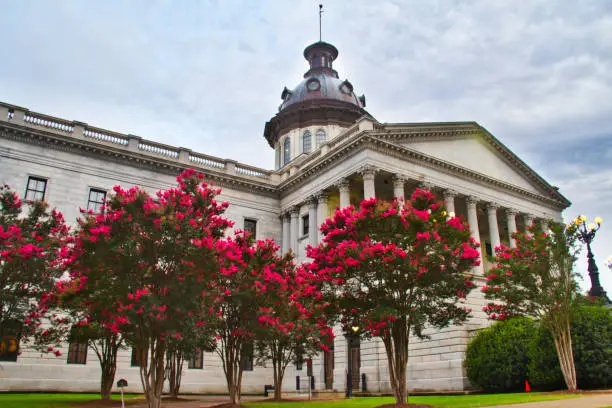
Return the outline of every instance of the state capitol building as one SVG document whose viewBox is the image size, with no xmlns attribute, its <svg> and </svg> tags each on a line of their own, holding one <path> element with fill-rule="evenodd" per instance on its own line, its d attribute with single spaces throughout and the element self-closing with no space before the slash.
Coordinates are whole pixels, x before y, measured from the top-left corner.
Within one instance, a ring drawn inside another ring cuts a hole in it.
<svg viewBox="0 0 612 408">
<path fill-rule="evenodd" d="M 9 185 L 26 199 L 43 199 L 62 211 L 67 221 L 73 223 L 79 215 L 79 206 L 97 211 L 114 185 L 143 187 L 151 192 L 175 186 L 175 176 L 188 167 L 204 173 L 210 183 L 222 188 L 220 199 L 231 203 L 226 214 L 238 227 L 253 232 L 257 239 L 272 238 L 280 243 L 283 251 L 293 250 L 299 262 L 305 260 L 305 248 L 322 240 L 317 227 L 339 207 L 357 205 L 365 198 L 391 199 L 409 197 L 416 187 L 426 187 L 445 201 L 448 210 L 466 218 L 470 225 L 472 237 L 481 244 L 484 262 L 473 270 L 475 283 L 481 284 L 490 265 L 486 258 L 498 244 L 514 245 L 509 235 L 540 219 L 561 220 L 561 212 L 571 203 L 486 129 L 474 122 L 422 123 L 379 123 L 366 109 L 366 100 L 348 80 L 341 80 L 333 67 L 339 51 L 327 42 L 314 42 L 303 51 L 310 67 L 296 87 L 282 89 L 279 111 L 264 125 L 263 136 L 275 154 L 275 162 L 265 169 L 146 139 L 48 115 L 0 101 L 0 183 Z M 414 391 L 461 391 L 470 388 L 463 366 L 465 350 L 472 333 L 488 324 L 482 309 L 484 301 L 478 289 L 467 299 L 474 315 L 467 324 L 430 332 L 428 340 L 411 339 L 408 369 L 408 389 Z M 26 349 L 13 361 L 0 361 L 0 391 L 99 391 L 100 369 L 96 354 L 84 344 L 65 344 L 61 358 Z M 365 384 L 368 392 L 390 392 L 385 349 L 381 340 L 348 341 L 338 326 L 333 347 L 312 360 L 314 390 L 344 391 L 349 370 L 355 392 Z M 221 361 L 216 354 L 203 352 L 185 364 L 181 393 L 227 393 Z M 138 357 L 128 347 L 119 353 L 116 377 L 129 380 L 128 392 L 140 391 Z M 273 369 L 246 361 L 242 393 L 263 393 L 264 384 L 271 383 Z M 285 377 L 284 392 L 296 391 L 297 386 L 306 387 L 306 365 L 289 365 Z"/>
</svg>

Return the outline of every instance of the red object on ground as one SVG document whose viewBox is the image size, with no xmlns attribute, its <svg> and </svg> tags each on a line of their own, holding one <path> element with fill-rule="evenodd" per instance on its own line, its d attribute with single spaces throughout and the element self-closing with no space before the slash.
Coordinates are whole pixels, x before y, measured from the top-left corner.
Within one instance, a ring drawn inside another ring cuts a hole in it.
<svg viewBox="0 0 612 408">
<path fill-rule="evenodd" d="M 528 381 L 525 381 L 525 392 L 530 392 L 531 390 L 531 389 L 530 385 Z"/>
</svg>

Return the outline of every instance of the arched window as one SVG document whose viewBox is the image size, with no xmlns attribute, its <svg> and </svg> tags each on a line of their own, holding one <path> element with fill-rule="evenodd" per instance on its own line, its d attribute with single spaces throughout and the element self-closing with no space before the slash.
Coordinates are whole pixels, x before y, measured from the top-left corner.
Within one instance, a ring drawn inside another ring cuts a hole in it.
<svg viewBox="0 0 612 408">
<path fill-rule="evenodd" d="M 284 142 L 283 147 L 283 166 L 289 163 L 291 159 L 291 142 L 289 137 L 287 137 Z"/>
<path fill-rule="evenodd" d="M 316 131 L 316 146 L 318 147 L 327 140 L 327 136 L 325 130 L 321 128 Z"/>
<path fill-rule="evenodd" d="M 302 147 L 303 153 L 310 153 L 312 149 L 312 136 L 310 131 L 306 130 L 303 134 L 302 142 L 303 146 Z"/>
</svg>

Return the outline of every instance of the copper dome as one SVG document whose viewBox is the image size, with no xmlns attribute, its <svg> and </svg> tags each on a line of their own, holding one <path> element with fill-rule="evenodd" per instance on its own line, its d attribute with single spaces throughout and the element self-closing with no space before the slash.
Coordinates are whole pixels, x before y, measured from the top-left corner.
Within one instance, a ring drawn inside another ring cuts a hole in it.
<svg viewBox="0 0 612 408">
<path fill-rule="evenodd" d="M 265 125 L 264 134 L 270 145 L 274 145 L 280 135 L 291 129 L 315 124 L 322 125 L 333 123 L 349 127 L 360 117 L 367 114 L 365 110 L 365 96 L 358 97 L 354 92 L 352 84 L 347 80 L 341 80 L 332 65 L 338 54 L 338 50 L 331 44 L 324 42 L 317 42 L 308 46 L 304 51 L 304 56 L 309 62 L 310 68 L 304 75 L 304 79 L 292 90 L 285 87 L 281 94 L 282 103 L 279 107 L 279 112 Z"/>
</svg>

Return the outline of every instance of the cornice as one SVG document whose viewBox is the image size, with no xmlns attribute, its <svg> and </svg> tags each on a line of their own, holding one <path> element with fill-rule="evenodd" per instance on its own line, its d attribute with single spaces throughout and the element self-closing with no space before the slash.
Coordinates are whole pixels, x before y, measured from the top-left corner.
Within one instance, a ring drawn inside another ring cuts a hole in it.
<svg viewBox="0 0 612 408">
<path fill-rule="evenodd" d="M 204 173 L 209 180 L 213 181 L 216 186 L 230 188 L 252 193 L 261 194 L 275 198 L 279 197 L 277 186 L 236 176 L 230 175 L 201 166 L 196 163 L 184 163 L 174 160 L 170 160 L 163 157 L 153 157 L 98 142 L 93 142 L 68 136 L 64 136 L 42 130 L 21 127 L 17 125 L 8 125 L 0 121 L 0 138 L 17 141 L 26 144 L 33 144 L 56 150 L 98 158 L 102 157 L 107 160 L 137 168 L 145 169 L 174 176 L 186 169 L 193 168 Z"/>
<path fill-rule="evenodd" d="M 409 160 L 433 169 L 474 182 L 517 194 L 527 199 L 537 202 L 542 202 L 561 210 L 567 207 L 565 202 L 538 194 L 533 193 L 520 187 L 490 177 L 486 175 L 446 161 L 430 156 L 409 148 L 389 142 L 373 134 L 364 132 L 355 138 L 346 141 L 335 149 L 301 169 L 298 173 L 279 184 L 280 193 L 284 195 L 293 192 L 304 182 L 312 179 L 327 169 L 351 157 L 364 150 L 369 149 L 404 160 Z"/>
</svg>

